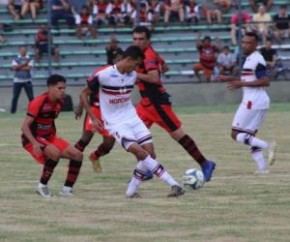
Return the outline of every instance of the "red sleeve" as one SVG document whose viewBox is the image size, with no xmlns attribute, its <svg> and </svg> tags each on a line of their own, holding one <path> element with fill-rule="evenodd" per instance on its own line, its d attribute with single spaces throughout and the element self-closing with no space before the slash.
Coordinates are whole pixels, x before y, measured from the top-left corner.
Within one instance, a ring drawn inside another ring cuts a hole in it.
<svg viewBox="0 0 290 242">
<path fill-rule="evenodd" d="M 40 109 L 43 104 L 44 101 L 46 97 L 46 95 L 42 95 L 38 97 L 36 97 L 36 98 L 29 102 L 27 110 L 27 115 L 35 118 L 37 117 Z"/>
<path fill-rule="evenodd" d="M 159 69 L 158 62 L 159 57 L 155 52 L 151 51 L 147 51 L 145 52 L 145 56 L 144 63 L 145 69 L 147 72 L 151 70 L 157 70 Z"/>
</svg>

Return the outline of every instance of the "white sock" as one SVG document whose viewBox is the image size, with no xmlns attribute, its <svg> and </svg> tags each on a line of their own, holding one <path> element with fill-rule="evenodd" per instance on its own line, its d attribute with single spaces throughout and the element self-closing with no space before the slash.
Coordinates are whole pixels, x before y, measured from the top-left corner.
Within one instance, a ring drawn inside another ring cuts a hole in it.
<svg viewBox="0 0 290 242">
<path fill-rule="evenodd" d="M 43 184 L 40 182 L 38 184 L 38 188 L 43 188 L 48 186 L 44 184 Z"/>
<path fill-rule="evenodd" d="M 126 192 L 126 196 L 130 197 L 134 195 L 134 192 L 135 194 L 137 190 L 140 185 L 141 185 L 142 181 L 138 179 L 133 176 L 131 179 L 131 180 L 128 185 L 127 191 Z M 146 173 L 144 172 L 148 170 L 147 169 L 142 162 L 138 161 L 140 162 L 137 162 L 136 166 L 135 170 L 136 169 L 144 173 Z"/>
<path fill-rule="evenodd" d="M 258 170 L 263 171 L 267 170 L 267 163 L 266 163 L 264 158 L 263 153 L 262 151 L 255 151 L 251 153 L 252 157 L 255 161 L 258 168 Z"/>
<path fill-rule="evenodd" d="M 236 141 L 240 143 L 256 147 L 263 149 L 267 149 L 269 147 L 269 143 L 254 136 L 250 134 L 246 133 L 239 133 L 236 138 Z"/>
<path fill-rule="evenodd" d="M 144 165 L 146 167 L 151 171 L 157 176 L 160 178 L 158 179 L 165 181 L 168 185 L 172 186 L 174 185 L 178 185 L 177 181 L 170 175 L 160 163 L 155 160 L 149 155 L 142 161 L 141 161 Z"/>
</svg>

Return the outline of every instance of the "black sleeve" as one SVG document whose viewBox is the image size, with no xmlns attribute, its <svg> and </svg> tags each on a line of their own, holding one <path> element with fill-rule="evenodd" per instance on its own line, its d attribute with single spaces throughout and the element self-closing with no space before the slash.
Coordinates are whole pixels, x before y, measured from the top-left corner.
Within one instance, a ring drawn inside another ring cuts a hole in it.
<svg viewBox="0 0 290 242">
<path fill-rule="evenodd" d="M 99 90 L 99 80 L 98 76 L 94 76 L 96 77 L 91 77 L 87 79 L 87 85 L 89 89 L 93 92 L 98 92 Z"/>
</svg>

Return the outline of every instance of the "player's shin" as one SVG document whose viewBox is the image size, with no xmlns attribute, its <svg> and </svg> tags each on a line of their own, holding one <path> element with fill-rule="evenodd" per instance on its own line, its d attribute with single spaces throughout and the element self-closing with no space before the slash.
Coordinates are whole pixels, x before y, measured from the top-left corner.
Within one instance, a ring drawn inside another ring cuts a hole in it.
<svg viewBox="0 0 290 242">
<path fill-rule="evenodd" d="M 82 161 L 70 160 L 69 165 L 67 176 L 64 186 L 69 187 L 73 187 L 77 179 L 82 165 Z"/>
<path fill-rule="evenodd" d="M 58 163 L 58 161 L 55 161 L 49 158 L 45 161 L 43 168 L 42 174 L 40 179 L 40 183 L 44 185 L 47 185 L 48 181 L 50 180 L 51 176 L 52 175 L 54 170 Z"/>
</svg>

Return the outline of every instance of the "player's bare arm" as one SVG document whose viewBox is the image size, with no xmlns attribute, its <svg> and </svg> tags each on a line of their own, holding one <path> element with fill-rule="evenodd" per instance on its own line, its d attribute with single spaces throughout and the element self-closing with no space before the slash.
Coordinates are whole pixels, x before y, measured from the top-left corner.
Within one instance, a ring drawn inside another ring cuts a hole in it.
<svg viewBox="0 0 290 242">
<path fill-rule="evenodd" d="M 246 82 L 242 80 L 234 80 L 230 82 L 227 84 L 227 88 L 230 90 L 237 89 L 243 87 L 249 87 L 253 88 L 262 87 L 266 87 L 270 85 L 268 77 L 265 76 L 265 77 L 260 78 L 252 82 Z"/>
<path fill-rule="evenodd" d="M 33 122 L 34 121 L 34 117 L 28 116 L 28 114 L 25 118 L 23 123 L 21 129 L 23 133 L 33 146 L 34 151 L 36 155 L 41 155 L 42 151 L 41 150 L 42 145 L 35 139 L 31 131 L 30 126 Z"/>
<path fill-rule="evenodd" d="M 88 101 L 88 97 L 91 93 L 91 90 L 86 86 L 82 91 L 80 95 L 80 99 L 83 105 L 83 106 L 87 112 L 91 119 L 94 127 L 97 130 L 101 130 L 103 129 L 103 125 L 101 121 L 98 119 L 96 117 L 92 111 L 91 111 L 89 102 Z"/>
<path fill-rule="evenodd" d="M 75 114 L 75 118 L 76 120 L 81 118 L 83 111 L 83 104 L 81 100 L 82 99 L 80 99 L 78 104 L 74 112 Z"/>
<path fill-rule="evenodd" d="M 159 74 L 157 70 L 149 70 L 147 74 L 139 73 L 137 73 L 137 78 L 145 82 L 158 84 L 160 81 L 160 79 Z"/>
</svg>

